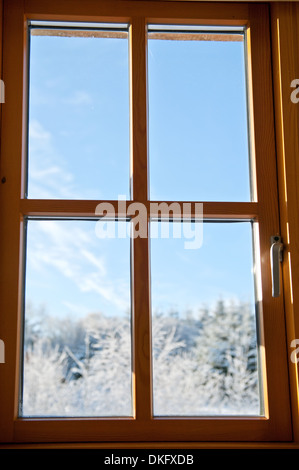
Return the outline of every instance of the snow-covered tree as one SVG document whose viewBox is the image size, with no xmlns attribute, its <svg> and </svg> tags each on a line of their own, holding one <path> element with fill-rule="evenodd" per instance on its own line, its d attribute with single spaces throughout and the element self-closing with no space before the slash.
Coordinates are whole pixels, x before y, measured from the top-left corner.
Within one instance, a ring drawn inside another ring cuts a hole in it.
<svg viewBox="0 0 299 470">
<path fill-rule="evenodd" d="M 252 310 L 249 305 L 218 302 L 214 309 L 205 309 L 199 318 L 192 314 L 185 315 L 155 314 L 152 320 L 152 354 L 154 415 L 189 416 L 235 414 L 259 414 L 259 400 L 255 322 Z M 23 415 L 66 416 L 130 416 L 132 412 L 132 393 L 131 372 L 132 368 L 130 316 L 110 317 L 97 313 L 77 321 L 69 319 L 51 321 L 44 313 L 41 325 L 31 314 L 25 332 L 23 408 Z"/>
</svg>

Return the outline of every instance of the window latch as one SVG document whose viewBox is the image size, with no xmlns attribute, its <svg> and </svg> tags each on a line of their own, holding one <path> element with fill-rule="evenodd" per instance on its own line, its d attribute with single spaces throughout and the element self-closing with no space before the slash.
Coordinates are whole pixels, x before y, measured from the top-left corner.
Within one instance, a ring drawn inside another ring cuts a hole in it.
<svg viewBox="0 0 299 470">
<path fill-rule="evenodd" d="M 271 243 L 270 254 L 271 264 L 272 286 L 272 297 L 279 297 L 281 292 L 280 281 L 280 264 L 283 259 L 283 244 L 279 235 L 271 236 Z"/>
</svg>

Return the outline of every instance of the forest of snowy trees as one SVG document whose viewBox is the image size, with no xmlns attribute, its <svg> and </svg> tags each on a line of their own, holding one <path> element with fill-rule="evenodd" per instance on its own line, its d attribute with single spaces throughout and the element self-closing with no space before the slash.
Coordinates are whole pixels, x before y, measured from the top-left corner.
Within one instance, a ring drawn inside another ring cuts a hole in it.
<svg viewBox="0 0 299 470">
<path fill-rule="evenodd" d="M 219 301 L 214 308 L 203 309 L 195 314 L 190 311 L 181 316 L 177 312 L 155 313 L 152 319 L 152 354 L 154 414 L 167 416 L 232 415 L 260 415 L 260 409 L 257 344 L 255 318 L 251 307 L 245 303 L 226 303 Z M 131 327 L 129 315 L 122 317 L 109 317 L 99 313 L 90 314 L 82 319 L 55 319 L 42 311 L 37 311 L 29 304 L 26 309 L 26 318 L 24 340 L 24 360 L 22 414 L 28 416 L 132 416 Z"/>
</svg>

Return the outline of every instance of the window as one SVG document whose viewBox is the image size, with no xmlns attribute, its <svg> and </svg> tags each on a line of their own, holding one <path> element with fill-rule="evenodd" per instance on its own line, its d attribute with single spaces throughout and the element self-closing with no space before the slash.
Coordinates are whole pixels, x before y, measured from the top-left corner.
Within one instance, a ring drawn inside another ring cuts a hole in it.
<svg viewBox="0 0 299 470">
<path fill-rule="evenodd" d="M 279 233 L 279 219 L 271 80 L 269 28 L 266 6 L 224 5 L 218 11 L 204 4 L 170 5 L 140 2 L 107 4 L 93 1 L 68 8 L 53 1 L 50 8 L 32 3 L 25 9 L 17 3 L 7 10 L 5 32 L 8 41 L 4 57 L 4 77 L 8 77 L 2 131 L 2 171 L 7 179 L 3 187 L 3 270 L 5 281 L 1 304 L 6 313 L 2 338 L 6 344 L 5 388 L 1 402 L 2 427 L 5 440 L 18 442 L 197 441 L 287 441 L 291 439 L 291 417 L 289 405 L 283 298 L 272 296 L 270 249 L 270 237 Z M 34 313 L 46 304 L 46 312 Z"/>
<path fill-rule="evenodd" d="M 53 23 L 40 23 L 32 21 L 29 25 L 29 132 L 28 155 L 28 199 L 89 199 L 93 200 L 112 199 L 116 200 L 119 194 L 129 197 L 129 75 L 128 25 L 112 25 L 69 24 Z"/>
<path fill-rule="evenodd" d="M 32 217 L 25 220 L 26 242 L 26 253 L 24 305 L 24 326 L 22 388 L 19 411 L 21 416 L 132 416 L 130 260 L 130 239 L 97 237 L 102 222 L 94 220 L 45 219 Z M 129 68 L 128 25 L 40 23 L 32 22 L 29 26 L 29 93 L 27 199 L 90 199 L 94 200 L 111 199 L 117 200 L 118 194 L 129 197 Z"/>
</svg>

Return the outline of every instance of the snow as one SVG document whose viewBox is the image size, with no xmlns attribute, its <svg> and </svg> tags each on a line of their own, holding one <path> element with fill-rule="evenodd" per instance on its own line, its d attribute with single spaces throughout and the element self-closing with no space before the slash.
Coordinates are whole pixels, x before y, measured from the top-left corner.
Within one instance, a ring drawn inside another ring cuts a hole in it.
<svg viewBox="0 0 299 470">
<path fill-rule="evenodd" d="M 261 415 L 261 411 L 255 315 L 251 307 L 244 303 L 225 304 L 219 301 L 215 308 L 207 309 L 194 315 L 152 314 L 152 368 L 154 416 Z M 24 340 L 23 388 L 21 410 L 21 416 L 100 416 L 133 416 L 131 323 L 129 315 L 122 317 L 109 317 L 99 313 L 91 314 L 80 320 L 65 319 L 55 320 L 44 312 L 32 312 L 32 306 L 27 306 Z"/>
</svg>

